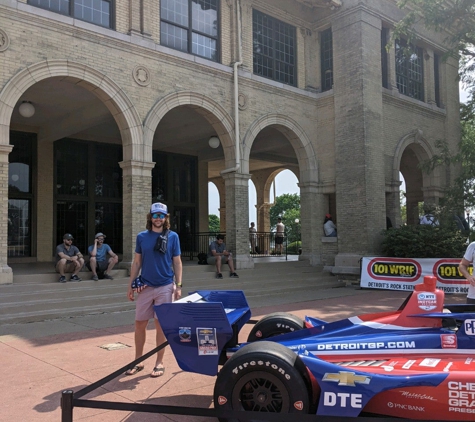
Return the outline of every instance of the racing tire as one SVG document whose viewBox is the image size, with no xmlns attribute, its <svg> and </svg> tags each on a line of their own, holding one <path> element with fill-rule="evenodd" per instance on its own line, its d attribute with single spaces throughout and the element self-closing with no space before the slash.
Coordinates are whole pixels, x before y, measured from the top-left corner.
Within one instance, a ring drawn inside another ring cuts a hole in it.
<svg viewBox="0 0 475 422">
<path fill-rule="evenodd" d="M 214 389 L 214 400 L 215 408 L 221 410 L 271 412 L 276 413 L 308 414 L 313 412 L 311 381 L 306 367 L 299 356 L 283 345 L 272 342 L 263 341 L 249 344 L 240 349 L 227 361 L 218 374 Z M 222 422 L 238 421 L 236 419 L 228 419 L 218 418 Z"/>
<path fill-rule="evenodd" d="M 305 328 L 303 320 L 295 315 L 283 312 L 276 312 L 267 315 L 257 322 L 252 329 L 247 339 L 247 342 L 252 342 L 291 332 L 297 331 Z"/>
</svg>

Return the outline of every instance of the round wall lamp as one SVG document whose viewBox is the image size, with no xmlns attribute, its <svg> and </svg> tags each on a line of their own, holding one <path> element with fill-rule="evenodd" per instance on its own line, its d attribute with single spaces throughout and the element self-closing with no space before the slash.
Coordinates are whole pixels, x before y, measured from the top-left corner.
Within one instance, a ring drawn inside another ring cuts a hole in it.
<svg viewBox="0 0 475 422">
<path fill-rule="evenodd" d="M 220 144 L 220 141 L 218 137 L 214 136 L 213 136 L 211 137 L 210 137 L 208 142 L 210 147 L 216 149 L 214 148 L 218 148 Z"/>
<path fill-rule="evenodd" d="M 35 108 L 31 102 L 27 101 L 23 101 L 21 105 L 19 107 L 19 111 L 20 115 L 26 118 L 28 118 L 32 117 L 35 113 Z"/>
</svg>

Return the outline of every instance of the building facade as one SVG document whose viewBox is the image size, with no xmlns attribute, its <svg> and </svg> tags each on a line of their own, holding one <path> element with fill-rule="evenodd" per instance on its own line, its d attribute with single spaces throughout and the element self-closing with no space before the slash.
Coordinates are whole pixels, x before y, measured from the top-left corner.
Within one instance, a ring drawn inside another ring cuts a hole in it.
<svg viewBox="0 0 475 422">
<path fill-rule="evenodd" d="M 0 283 L 12 283 L 11 262 L 50 262 L 64 232 L 72 232 L 81 251 L 91 243 L 95 232 L 103 231 L 114 250 L 122 254 L 121 265 L 128 266 L 132 259 L 136 234 L 145 228 L 145 217 L 152 200 L 168 203 L 173 227 L 180 235 L 208 231 L 208 180 L 216 184 L 221 195 L 221 222 L 231 249 L 236 252 L 239 269 L 253 267 L 248 241 L 248 183 L 251 178 L 257 189 L 258 231 L 269 231 L 269 188 L 276 174 L 288 168 L 298 177 L 301 196 L 302 257 L 314 265 L 326 263 L 342 270 L 357 268 L 360 256 L 377 254 L 388 216 L 395 226 L 400 223 L 399 172 L 406 178 L 408 221 L 416 223 L 418 202 L 438 202 L 455 169 L 423 174 L 417 164 L 433 156 L 437 139 L 445 139 L 454 149 L 459 139 L 458 61 L 444 59 L 443 35 L 420 30 L 418 45 L 408 45 L 402 38 L 386 49 L 394 24 L 405 15 L 391 0 L 0 0 L 0 226 Z M 330 243 L 322 235 L 323 217 L 330 211 L 338 225 L 338 238 Z"/>
</svg>

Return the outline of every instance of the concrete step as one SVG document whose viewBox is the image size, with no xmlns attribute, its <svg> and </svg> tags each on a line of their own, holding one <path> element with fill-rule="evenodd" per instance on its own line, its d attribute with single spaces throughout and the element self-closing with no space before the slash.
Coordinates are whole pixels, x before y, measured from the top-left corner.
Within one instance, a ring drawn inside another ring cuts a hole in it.
<svg viewBox="0 0 475 422">
<path fill-rule="evenodd" d="M 38 278 L 25 277 L 13 284 L 0 286 L 0 324 L 7 324 L 38 321 L 76 316 L 118 312 L 132 312 L 135 308 L 135 304 L 127 299 L 126 295 L 129 279 L 126 275 L 127 270 L 117 270 L 115 280 L 105 280 L 93 281 L 83 276 L 89 273 L 80 273 L 84 281 L 78 282 L 57 283 L 57 273 L 48 273 L 52 281 L 38 282 Z M 331 298 L 336 289 L 344 286 L 336 277 L 301 262 L 295 262 L 279 262 L 256 264 L 254 269 L 239 270 L 239 279 L 230 278 L 227 272 L 223 273 L 224 277 L 221 281 L 215 278 L 213 266 L 185 265 L 183 277 L 183 295 L 196 290 L 244 290 L 251 308 L 285 303 L 291 295 L 297 302 L 311 300 L 324 294 Z"/>
</svg>

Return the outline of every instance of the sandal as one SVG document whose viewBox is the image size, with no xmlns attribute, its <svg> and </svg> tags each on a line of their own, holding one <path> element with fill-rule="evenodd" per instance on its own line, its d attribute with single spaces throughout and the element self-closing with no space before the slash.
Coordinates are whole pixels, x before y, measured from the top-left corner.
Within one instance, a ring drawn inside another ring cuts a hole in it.
<svg viewBox="0 0 475 422">
<path fill-rule="evenodd" d="M 141 366 L 137 365 L 132 368 L 128 369 L 125 373 L 125 375 L 132 376 L 130 375 L 134 375 L 139 372 L 143 370 L 144 368 L 144 366 Z"/>
<path fill-rule="evenodd" d="M 156 378 L 164 375 L 165 371 L 165 367 L 161 366 L 159 367 L 154 367 L 150 376 L 153 378 Z"/>
</svg>

